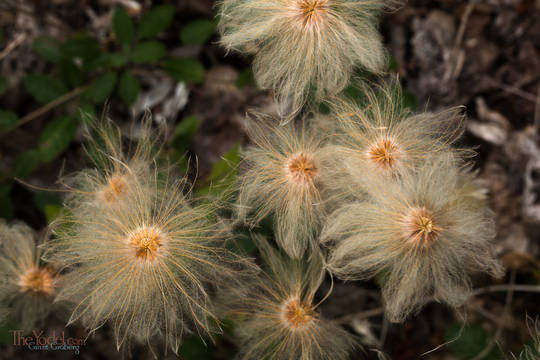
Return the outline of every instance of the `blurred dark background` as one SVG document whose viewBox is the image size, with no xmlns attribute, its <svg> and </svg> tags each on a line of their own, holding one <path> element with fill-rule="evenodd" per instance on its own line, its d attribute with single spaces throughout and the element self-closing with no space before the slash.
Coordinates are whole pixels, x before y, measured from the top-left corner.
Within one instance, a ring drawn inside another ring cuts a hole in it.
<svg viewBox="0 0 540 360">
<path fill-rule="evenodd" d="M 26 222 L 39 231 L 55 218 L 62 204 L 60 194 L 37 189 L 58 189 L 58 174 L 73 172 L 87 165 L 81 146 L 83 139 L 81 111 L 99 116 L 105 112 L 128 132 L 132 122 L 150 108 L 156 122 L 167 128 L 166 156 L 179 162 L 181 170 L 193 174 L 194 161 L 188 164 L 183 155 L 197 156 L 197 190 L 205 194 L 211 181 L 235 181 L 227 169 L 239 162 L 238 147 L 247 143 L 244 131 L 244 114 L 249 109 L 275 111 L 271 92 L 256 89 L 250 69 L 251 58 L 224 51 L 217 43 L 214 2 L 210 0 L 153 1 L 149 0 L 0 0 L 0 217 Z M 519 352 L 530 339 L 525 316 L 537 317 L 540 307 L 540 0 L 409 0 L 396 11 L 382 16 L 380 28 L 390 55 L 389 72 L 399 74 L 408 106 L 416 111 L 434 110 L 463 104 L 468 117 L 466 134 L 460 146 L 474 146 L 478 154 L 473 160 L 490 193 L 490 205 L 497 218 L 496 253 L 508 269 L 507 276 L 499 281 L 476 277 L 474 286 L 479 289 L 458 315 L 440 304 L 430 304 L 419 315 L 400 325 L 389 324 L 382 318 L 380 296 L 375 282 L 336 282 L 333 293 L 321 308 L 324 316 L 337 320 L 362 340 L 366 350 L 350 357 L 376 359 L 373 349 L 381 349 L 392 359 L 506 359 Z M 69 351 L 37 352 L 12 345 L 11 324 L 0 327 L 0 359 L 116 359 L 130 354 L 117 352 L 110 329 L 104 328 L 89 338 L 78 356 Z M 195 337 L 188 336 L 180 352 L 183 359 L 232 359 L 235 353 L 234 338 L 227 332 L 206 347 Z M 64 331 L 62 313 L 51 316 L 43 327 L 48 331 Z M 152 356 L 143 345 L 132 350 L 133 359 L 146 359 Z M 72 337 L 85 338 L 84 330 L 74 325 L 64 330 Z M 420 355 L 454 338 L 461 332 L 461 338 L 425 356 Z M 327 280 L 320 291 L 323 295 L 331 283 Z M 176 357 L 160 353 L 157 357 Z"/>
</svg>

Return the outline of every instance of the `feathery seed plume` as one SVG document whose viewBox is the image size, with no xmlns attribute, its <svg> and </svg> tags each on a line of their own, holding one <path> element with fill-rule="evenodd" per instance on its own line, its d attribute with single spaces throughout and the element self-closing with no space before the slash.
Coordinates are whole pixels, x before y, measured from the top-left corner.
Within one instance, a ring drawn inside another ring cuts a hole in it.
<svg viewBox="0 0 540 360">
<path fill-rule="evenodd" d="M 9 226 L 1 220 L 0 225 L 0 272 L 2 276 L 0 283 L 0 312 L 5 316 L 11 315 L 15 320 L 21 322 L 17 324 L 25 331 L 33 329 L 35 324 L 45 319 L 50 313 L 53 308 L 52 302 L 57 291 L 57 285 L 58 275 L 52 267 L 40 264 L 40 251 L 36 246 L 34 231 L 25 224 L 17 224 Z"/>
<path fill-rule="evenodd" d="M 277 121 L 268 115 L 253 114 L 247 131 L 254 145 L 247 149 L 244 154 L 245 171 L 241 176 L 240 191 L 238 201 L 238 217 L 255 225 L 268 215 L 274 215 L 276 237 L 280 246 L 292 257 L 302 257 L 308 247 L 313 246 L 324 215 L 324 207 L 321 194 L 325 169 L 322 158 L 323 148 L 323 139 L 314 131 L 303 123 L 298 125 L 291 123 L 284 126 L 277 126 Z"/>
<path fill-rule="evenodd" d="M 347 332 L 332 322 L 321 317 L 314 302 L 315 294 L 323 279 L 325 273 L 320 252 L 313 254 L 308 261 L 292 259 L 274 249 L 260 236 L 255 235 L 255 241 L 269 270 L 260 274 L 250 282 L 245 283 L 243 287 L 232 289 L 225 294 L 224 303 L 228 313 L 238 320 L 235 329 L 239 341 L 240 359 L 324 360 L 340 360 L 348 358 L 348 354 L 356 344 L 354 338 Z"/>
<path fill-rule="evenodd" d="M 254 74 L 257 82 L 261 87 L 273 89 L 281 103 L 289 103 L 293 116 L 305 104 L 308 96 L 313 96 L 317 101 L 328 95 L 335 95 L 346 86 L 355 66 L 361 66 L 375 73 L 380 73 L 386 60 L 380 35 L 377 30 L 377 18 L 380 11 L 392 4 L 391 0 L 223 0 L 219 4 L 221 42 L 226 48 L 255 54 L 254 65 Z"/>
<path fill-rule="evenodd" d="M 402 321 L 411 313 L 419 311 L 422 306 L 432 298 L 455 307 L 461 305 L 467 298 L 471 287 L 470 272 L 485 272 L 498 277 L 504 272 L 499 262 L 494 258 L 490 248 L 490 242 L 494 236 L 493 215 L 489 209 L 463 195 L 463 169 L 458 166 L 459 162 L 449 154 L 429 160 L 414 174 L 403 176 L 399 181 L 385 180 L 375 177 L 364 176 L 364 185 L 369 199 L 345 205 L 330 216 L 322 234 L 322 241 L 331 247 L 328 263 L 329 270 L 341 279 L 367 279 L 381 272 L 386 276 L 382 289 L 388 318 L 395 322 Z"/>
<path fill-rule="evenodd" d="M 212 289 L 226 281 L 234 281 L 244 262 L 223 247 L 228 235 L 228 227 L 215 217 L 213 204 L 193 205 L 189 198 L 185 178 L 172 182 L 168 169 L 160 170 L 150 161 L 141 163 L 141 172 L 131 168 L 132 161 L 124 161 L 126 155 L 108 152 L 109 148 L 101 148 L 99 152 L 113 164 L 119 163 L 123 178 L 130 190 L 122 194 L 122 201 L 115 201 L 114 206 L 95 206 L 94 202 L 79 201 L 77 188 L 72 189 L 76 194 L 65 202 L 67 210 L 52 226 L 57 238 L 47 243 L 46 257 L 66 270 L 61 290 L 56 299 L 74 306 L 69 323 L 79 320 L 92 332 L 108 321 L 113 329 L 118 347 L 133 340 L 146 343 L 152 348 L 150 341 L 154 336 L 163 336 L 167 345 L 177 352 L 183 334 L 193 330 L 203 336 L 216 330 L 210 296 Z M 95 170 L 96 179 L 106 179 L 107 170 Z M 151 159 L 147 154 L 141 154 L 141 159 Z M 100 189 L 97 185 L 89 189 Z"/>
</svg>

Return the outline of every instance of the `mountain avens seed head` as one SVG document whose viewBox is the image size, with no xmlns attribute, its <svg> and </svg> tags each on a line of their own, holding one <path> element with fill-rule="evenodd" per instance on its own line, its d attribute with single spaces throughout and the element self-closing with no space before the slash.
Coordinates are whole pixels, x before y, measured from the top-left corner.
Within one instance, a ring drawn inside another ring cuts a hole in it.
<svg viewBox="0 0 540 360">
<path fill-rule="evenodd" d="M 435 221 L 434 216 L 424 207 L 422 208 L 415 208 L 410 211 L 405 220 L 405 234 L 408 241 L 418 246 L 428 246 L 437 240 L 442 229 Z"/>
<path fill-rule="evenodd" d="M 156 229 L 152 227 L 144 227 L 132 233 L 129 237 L 129 241 L 130 245 L 134 248 L 135 252 L 135 257 L 142 261 L 153 262 L 157 257 L 160 253 L 160 247 L 162 246 L 163 238 L 160 232 Z"/>
<path fill-rule="evenodd" d="M 52 295 L 54 291 L 53 282 L 53 276 L 49 268 L 41 268 L 36 266 L 36 267 L 30 269 L 25 273 L 21 277 L 19 283 L 20 288 L 21 292 L 26 292 L 33 295 Z"/>
<path fill-rule="evenodd" d="M 399 147 L 395 141 L 389 138 L 385 137 L 376 142 L 370 146 L 367 155 L 369 160 L 374 164 L 387 170 L 392 170 L 394 167 L 397 160 L 399 159 L 400 155 Z"/>
<path fill-rule="evenodd" d="M 298 184 L 311 183 L 317 175 L 318 170 L 312 158 L 305 154 L 301 153 L 294 156 L 287 161 L 286 169 L 291 181 Z"/>
<path fill-rule="evenodd" d="M 310 26 L 317 25 L 321 24 L 326 16 L 327 10 L 326 0 L 297 0 L 297 5 L 301 13 L 300 15 L 302 22 L 304 26 Z"/>
<path fill-rule="evenodd" d="M 300 301 L 298 298 L 293 298 L 284 303 L 283 308 L 283 319 L 287 327 L 294 329 L 299 329 L 310 324 L 313 320 L 315 316 L 315 313 L 312 307 L 302 303 Z"/>
</svg>

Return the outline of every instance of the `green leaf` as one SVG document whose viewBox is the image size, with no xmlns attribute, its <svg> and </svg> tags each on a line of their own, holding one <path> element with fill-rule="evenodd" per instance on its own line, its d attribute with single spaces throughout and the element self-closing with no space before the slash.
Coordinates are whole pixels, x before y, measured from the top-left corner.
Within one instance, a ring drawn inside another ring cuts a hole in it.
<svg viewBox="0 0 540 360">
<path fill-rule="evenodd" d="M 181 81 L 193 83 L 199 83 L 203 81 L 204 75 L 204 68 L 202 64 L 195 59 L 191 58 L 177 58 L 164 61 L 163 68 L 177 81 Z"/>
<path fill-rule="evenodd" d="M 13 331 L 21 328 L 16 324 L 10 320 L 9 320 L 4 323 L 0 323 L 0 345 L 9 346 L 9 345 L 13 345 L 13 338 L 14 336 Z"/>
<path fill-rule="evenodd" d="M 404 107 L 406 107 L 413 111 L 416 111 L 418 107 L 418 99 L 416 95 L 410 91 L 406 89 L 403 89 L 402 94 L 402 100 Z"/>
<path fill-rule="evenodd" d="M 33 44 L 33 48 L 36 53 L 41 57 L 46 60 L 54 63 L 58 63 L 62 58 L 62 54 L 60 48 L 60 42 L 56 39 L 49 37 L 39 37 L 34 40 Z"/>
<path fill-rule="evenodd" d="M 106 72 L 94 81 L 85 92 L 85 97 L 96 104 L 100 104 L 104 103 L 113 91 L 115 87 L 117 79 L 117 74 L 114 72 Z"/>
<path fill-rule="evenodd" d="M 48 224 L 49 224 L 54 220 L 55 220 L 58 215 L 62 209 L 62 206 L 61 206 L 54 204 L 50 204 L 45 206 L 44 213 Z"/>
<path fill-rule="evenodd" d="M 61 50 L 62 54 L 66 57 L 71 58 L 82 58 L 85 62 L 91 59 L 97 57 L 101 51 L 99 42 L 95 39 L 89 37 L 85 34 L 77 34 L 72 38 L 68 40 L 62 45 Z"/>
<path fill-rule="evenodd" d="M 13 165 L 13 169 L 12 169 L 14 177 L 22 178 L 28 176 L 36 168 L 39 163 L 41 154 L 35 150 L 29 150 L 20 153 L 15 157 Z"/>
<path fill-rule="evenodd" d="M 9 85 L 8 79 L 6 77 L 2 76 L 0 76 L 0 95 L 1 95 L 8 89 Z"/>
<path fill-rule="evenodd" d="M 137 44 L 134 48 L 132 54 L 132 59 L 134 63 L 147 63 L 156 61 L 166 55 L 166 47 L 161 43 L 157 41 L 149 41 Z"/>
<path fill-rule="evenodd" d="M 13 205 L 10 197 L 10 193 L 12 186 L 11 182 L 10 184 L 0 184 L 0 217 L 9 220 L 13 219 Z"/>
<path fill-rule="evenodd" d="M 123 7 L 117 7 L 114 12 L 112 23 L 113 30 L 119 43 L 125 45 L 129 44 L 133 40 L 134 34 L 134 28 L 133 23 L 131 18 Z"/>
<path fill-rule="evenodd" d="M 40 135 L 39 142 L 39 146 L 40 160 L 46 162 L 54 160 L 57 156 L 68 148 L 75 135 L 77 127 L 77 121 L 73 118 L 69 116 L 63 116 L 55 119 L 47 125 Z"/>
<path fill-rule="evenodd" d="M 198 360 L 213 359 L 213 353 L 216 347 L 207 345 L 198 337 L 191 336 L 184 339 L 181 346 L 179 350 L 179 354 L 182 359 L 189 360 Z"/>
<path fill-rule="evenodd" d="M 68 89 L 62 80 L 55 77 L 38 74 L 32 74 L 25 77 L 23 83 L 27 92 L 30 93 L 39 104 L 46 104 L 52 101 L 58 97 L 66 93 Z"/>
<path fill-rule="evenodd" d="M 454 323 L 445 331 L 445 340 L 450 342 L 448 346 L 459 360 L 470 360 L 484 350 L 489 343 L 491 338 L 487 331 L 480 326 L 475 324 L 464 325 L 460 323 Z M 503 354 L 496 344 L 491 351 L 483 358 L 486 360 L 499 360 L 503 359 Z"/>
<path fill-rule="evenodd" d="M 140 88 L 140 83 L 136 76 L 135 76 L 130 72 L 126 70 L 122 74 L 119 81 L 118 89 L 118 93 L 124 102 L 128 106 L 132 104 L 136 101 L 139 94 Z"/>
<path fill-rule="evenodd" d="M 82 85 L 85 80 L 85 75 L 83 71 L 74 63 L 73 59 L 64 59 L 60 64 L 60 74 L 63 80 L 69 84 L 70 86 L 75 87 Z"/>
<path fill-rule="evenodd" d="M 180 152 L 184 152 L 188 150 L 191 144 L 194 135 L 198 128 L 200 122 L 198 116 L 187 116 L 176 126 L 172 140 L 171 144 L 176 150 Z"/>
<path fill-rule="evenodd" d="M 129 60 L 127 56 L 123 54 L 119 53 L 111 53 L 109 57 L 109 62 L 112 67 L 121 67 L 125 66 L 128 62 Z"/>
<path fill-rule="evenodd" d="M 228 152 L 223 155 L 221 160 L 216 163 L 207 179 L 202 183 L 203 187 L 196 192 L 200 195 L 227 196 L 229 190 L 233 189 L 233 185 L 236 180 L 236 178 L 238 171 L 238 166 L 241 160 L 241 157 L 239 153 L 239 145 L 237 144 Z"/>
<path fill-rule="evenodd" d="M 254 77 L 253 72 L 249 69 L 245 69 L 238 74 L 235 84 L 238 88 L 243 88 L 246 86 L 254 83 Z"/>
<path fill-rule="evenodd" d="M 157 36 L 161 32 L 171 25 L 174 16 L 175 8 L 173 5 L 164 5 L 160 6 L 157 6 L 151 9 L 141 17 L 139 33 L 141 38 L 151 38 Z"/>
<path fill-rule="evenodd" d="M 2 131 L 9 128 L 17 123 L 19 119 L 16 113 L 15 113 L 11 111 L 1 110 L 0 108 L 0 131 Z"/>
<path fill-rule="evenodd" d="M 200 19 L 189 22 L 186 26 L 185 25 L 182 29 L 180 33 L 180 38 L 183 43 L 189 45 L 202 45 L 206 43 L 212 36 L 215 32 L 216 26 L 215 22 L 211 20 L 206 20 Z"/>
</svg>

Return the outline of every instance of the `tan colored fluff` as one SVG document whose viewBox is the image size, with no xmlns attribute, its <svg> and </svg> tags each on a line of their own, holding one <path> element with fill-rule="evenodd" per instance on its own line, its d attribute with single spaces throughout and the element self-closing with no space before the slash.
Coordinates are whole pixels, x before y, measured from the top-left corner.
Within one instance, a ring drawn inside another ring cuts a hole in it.
<svg viewBox="0 0 540 360">
<path fill-rule="evenodd" d="M 348 354 L 355 346 L 355 341 L 351 335 L 335 324 L 325 319 L 318 313 L 315 301 L 315 294 L 324 278 L 325 273 L 320 252 L 315 252 L 308 261 L 295 260 L 279 253 L 260 237 L 256 236 L 255 240 L 269 269 L 239 288 L 230 289 L 222 302 L 235 321 L 235 334 L 238 340 L 239 352 L 238 358 L 246 360 L 272 359 L 289 360 L 340 360 L 349 359 Z"/>
<path fill-rule="evenodd" d="M 20 224 L 9 226 L 4 222 L 0 220 L 0 273 L 2 277 L 0 281 L 0 313 L 4 317 L 11 317 L 24 332 L 31 331 L 48 316 L 53 308 L 52 302 L 57 292 L 57 285 L 58 275 L 52 267 L 40 264 L 40 251 L 36 246 L 34 231 L 26 225 Z"/>
<path fill-rule="evenodd" d="M 374 73 L 381 72 L 386 61 L 381 38 L 377 30 L 377 15 L 392 1 L 376 0 L 221 0 L 219 6 L 221 42 L 226 48 L 255 54 L 253 67 L 256 81 L 261 87 L 274 89 L 280 103 L 287 102 L 294 115 L 304 104 L 309 96 L 313 96 L 316 101 L 328 95 L 334 95 L 343 89 L 347 84 L 355 66 L 361 66 Z"/>
<path fill-rule="evenodd" d="M 369 197 L 369 201 L 361 201 L 345 205 L 330 216 L 322 235 L 322 242 L 331 247 L 328 263 L 329 270 L 341 279 L 366 279 L 380 273 L 385 276 L 382 291 L 387 316 L 392 322 L 402 321 L 410 314 L 419 311 L 424 304 L 432 299 L 457 307 L 467 299 L 471 286 L 470 273 L 482 271 L 498 277 L 503 271 L 501 265 L 493 256 L 490 247 L 490 242 L 494 236 L 493 213 L 463 194 L 462 170 L 452 156 L 444 155 L 433 159 L 427 159 L 417 173 L 404 176 L 398 181 L 382 181 L 380 177 L 363 176 L 364 188 Z"/>
<path fill-rule="evenodd" d="M 361 179 L 365 173 L 376 173 L 383 177 L 396 177 L 405 172 L 415 171 L 416 168 L 423 164 L 426 158 L 442 152 L 452 151 L 451 146 L 464 132 L 464 123 L 460 108 L 453 108 L 434 113 L 429 112 L 414 114 L 402 105 L 401 88 L 395 80 L 373 90 L 363 87 L 365 98 L 357 100 L 333 99 L 332 107 L 342 127 L 342 134 L 334 150 L 336 158 L 342 159 L 350 180 L 349 184 L 357 183 L 356 179 Z M 460 150 L 460 156 L 467 155 L 466 151 Z"/>
<path fill-rule="evenodd" d="M 527 320 L 527 325 L 532 338 L 532 344 L 524 347 L 524 350 L 520 353 L 519 360 L 536 360 L 540 359 L 540 321 L 538 318 L 534 320 L 528 317 Z"/>
<path fill-rule="evenodd" d="M 79 320 L 92 332 L 107 322 L 112 327 L 118 347 L 133 340 L 151 345 L 151 340 L 160 336 L 165 339 L 166 345 L 177 351 L 184 333 L 192 331 L 205 335 L 217 330 L 210 297 L 211 290 L 227 281 L 234 281 L 242 261 L 223 247 L 228 236 L 227 227 L 214 216 L 213 204 L 192 205 L 184 179 L 173 181 L 170 173 L 158 170 L 150 160 L 144 164 L 148 169 L 137 171 L 129 166 L 134 159 L 124 161 L 126 154 L 114 154 L 107 148 L 101 148 L 103 155 L 113 164 L 119 163 L 128 188 L 114 204 L 106 204 L 88 192 L 87 200 L 81 202 L 80 189 L 73 188 L 74 195 L 66 201 L 66 210 L 52 226 L 57 238 L 47 243 L 46 257 L 67 271 L 56 300 L 71 304 L 73 310 L 69 323 Z M 107 169 L 94 172 L 85 171 L 79 176 L 93 176 L 98 180 L 78 181 L 90 190 L 99 188 L 99 180 L 107 178 Z M 148 154 L 143 154 L 142 159 L 149 159 Z"/>
<path fill-rule="evenodd" d="M 323 147 L 323 139 L 314 131 L 309 128 L 302 122 L 298 124 L 290 123 L 284 126 L 278 126 L 276 118 L 261 114 L 253 114 L 249 120 L 248 133 L 253 145 L 244 152 L 244 171 L 241 175 L 238 203 L 238 217 L 254 226 L 264 218 L 270 215 L 274 217 L 275 224 L 274 228 L 277 242 L 291 257 L 301 257 L 309 247 L 317 246 L 315 240 L 325 214 L 321 193 L 323 185 L 322 180 L 326 166 L 322 161 Z"/>
</svg>

